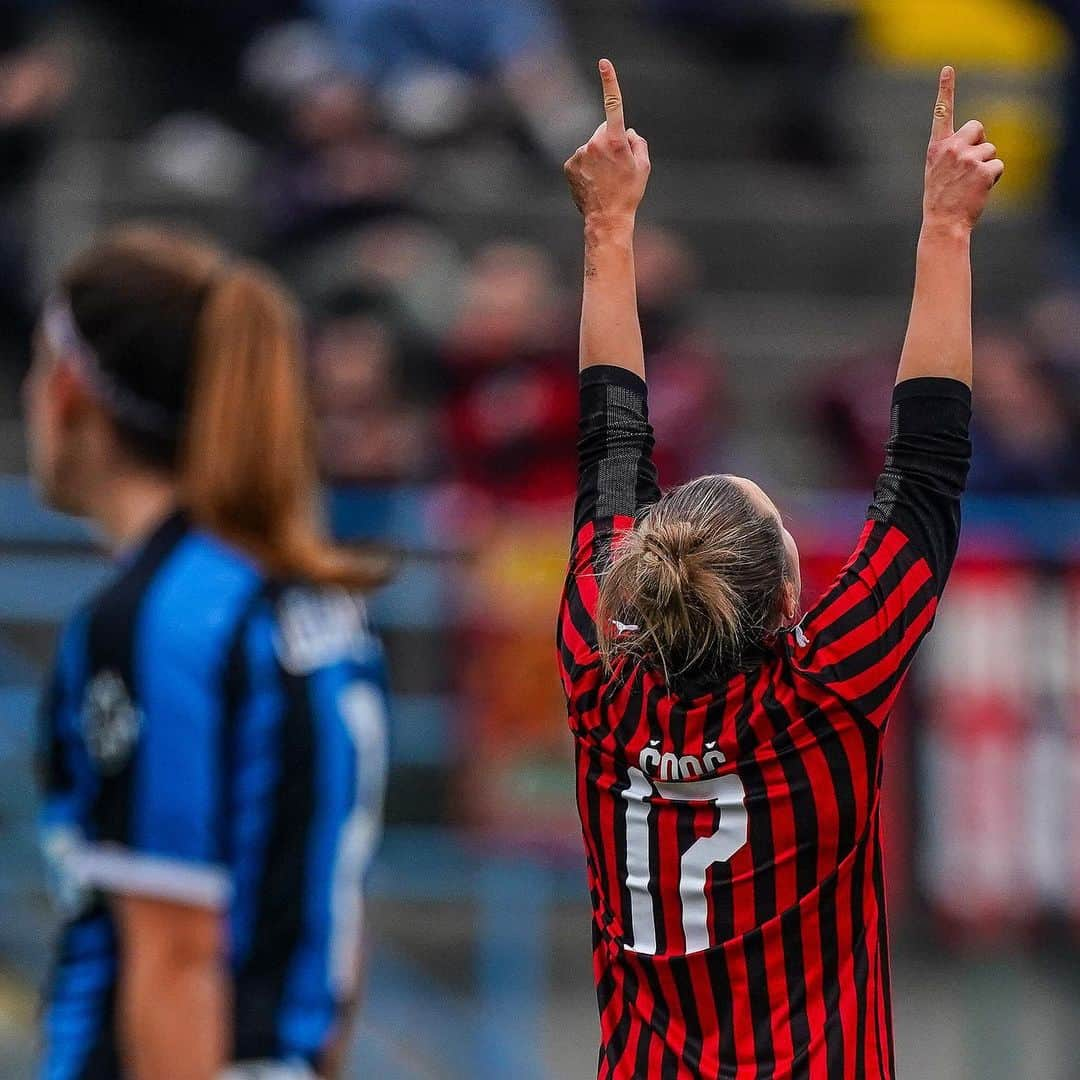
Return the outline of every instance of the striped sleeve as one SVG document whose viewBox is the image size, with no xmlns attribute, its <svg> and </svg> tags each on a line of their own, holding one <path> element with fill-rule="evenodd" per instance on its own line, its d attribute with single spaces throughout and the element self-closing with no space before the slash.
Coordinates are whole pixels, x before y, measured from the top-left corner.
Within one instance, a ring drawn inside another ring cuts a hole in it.
<svg viewBox="0 0 1080 1080">
<path fill-rule="evenodd" d="M 194 649 L 144 611 L 137 625 L 144 628 L 132 645 L 131 671 L 97 676 L 90 688 L 100 687 L 101 709 L 111 709 L 114 742 L 122 738 L 121 717 L 129 717 L 132 745 L 128 756 L 116 769 L 104 768 L 93 818 L 94 840 L 81 857 L 81 875 L 106 892 L 138 894 L 200 906 L 218 907 L 226 902 L 230 888 L 220 843 L 222 725 L 221 678 L 214 665 L 213 648 Z"/>
<path fill-rule="evenodd" d="M 572 696 L 574 688 L 587 673 L 598 669 L 596 634 L 594 620 L 598 592 L 597 575 L 602 572 L 610 556 L 612 542 L 618 531 L 630 528 L 637 513 L 660 498 L 657 475 L 652 456 L 654 437 L 648 418 L 646 382 L 622 367 L 594 366 L 582 372 L 580 391 L 581 405 L 578 482 L 569 570 L 559 616 L 558 637 L 560 667 L 567 696 Z"/>
<path fill-rule="evenodd" d="M 960 505 L 970 462 L 970 390 L 963 384 L 949 379 L 917 379 L 899 384 L 894 395 L 891 433 L 885 463 L 859 544 L 834 585 L 804 619 L 795 633 L 794 658 L 798 670 L 828 687 L 875 724 L 884 724 L 923 637 L 929 632 L 957 552 L 961 520 Z"/>
</svg>

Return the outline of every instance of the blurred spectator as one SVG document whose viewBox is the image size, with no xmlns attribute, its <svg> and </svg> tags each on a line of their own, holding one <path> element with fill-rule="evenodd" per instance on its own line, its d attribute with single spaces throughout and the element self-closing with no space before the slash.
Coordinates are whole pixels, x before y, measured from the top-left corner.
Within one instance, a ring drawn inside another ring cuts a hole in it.
<svg viewBox="0 0 1080 1080">
<path fill-rule="evenodd" d="M 422 406 L 409 400 L 403 388 L 399 343 L 378 299 L 359 290 L 349 290 L 330 299 L 324 307 L 324 315 L 314 330 L 311 351 L 313 396 L 318 426 L 319 457 L 323 472 L 334 482 L 350 484 L 384 484 L 416 479 L 427 470 L 431 455 L 430 422 Z"/>
<path fill-rule="evenodd" d="M 897 350 L 853 357 L 835 366 L 817 385 L 815 397 L 815 413 L 822 447 L 830 452 L 833 459 L 836 485 L 863 490 L 874 484 L 881 470 L 883 449 L 889 436 L 889 401 L 895 376 Z"/>
<path fill-rule="evenodd" d="M 778 158 L 818 167 L 833 168 L 845 163 L 844 140 L 834 121 L 837 79 L 846 61 L 853 13 L 825 5 L 808 4 L 799 0 L 648 0 L 656 15 L 680 28 L 726 62 L 765 67 L 778 74 L 781 83 L 774 122 L 766 149 Z"/>
<path fill-rule="evenodd" d="M 695 321 L 694 308 L 698 301 L 701 269 L 698 259 L 686 240 L 673 232 L 653 226 L 641 228 L 635 239 L 639 307 L 650 374 L 650 418 L 658 434 L 656 461 L 664 486 L 682 483 L 693 476 L 718 470 L 724 439 L 729 427 L 722 355 L 711 337 Z"/>
<path fill-rule="evenodd" d="M 974 491 L 997 494 L 1054 495 L 1080 494 L 1080 426 L 1052 377 L 1037 363 L 1026 341 L 1010 333 L 995 333 L 976 341 L 976 364 L 978 375 L 975 392 L 974 455 L 970 487 Z"/>
<path fill-rule="evenodd" d="M 1066 495 L 1080 493 L 1080 431 L 1073 402 L 1063 390 L 1055 372 L 1037 359 L 1029 342 L 1015 331 L 1000 330 L 980 336 L 975 344 L 974 457 L 969 489 L 984 494 L 1033 495 Z M 823 444 L 835 452 L 838 484 L 853 488 L 866 488 L 880 473 L 883 447 L 889 435 L 887 406 L 896 354 L 883 354 L 851 360 L 833 371 L 818 389 L 817 413 Z"/>
<path fill-rule="evenodd" d="M 596 110 L 588 108 L 566 48 L 557 15 L 544 0 L 340 0 L 312 0 L 333 33 L 353 71 L 375 88 L 398 129 L 420 139 L 459 134 L 471 117 L 478 91 L 484 82 L 493 82 L 509 95 L 534 144 L 560 163 L 582 139 Z"/>
<path fill-rule="evenodd" d="M 1034 306 L 1031 317 L 1031 325 L 1035 344 L 1040 356 L 1044 357 L 1055 377 L 1060 383 L 1073 414 L 1080 414 L 1080 287 L 1067 287 L 1043 296 Z"/>
<path fill-rule="evenodd" d="M 1043 0 L 1044 4 L 1059 16 L 1071 40 L 1072 55 L 1065 81 L 1062 98 L 1063 122 L 1057 171 L 1056 200 L 1064 250 L 1064 272 L 1073 282 L 1080 282 L 1080 62 L 1077 58 L 1080 53 L 1080 4 L 1075 0 Z"/>
<path fill-rule="evenodd" d="M 467 274 L 461 308 L 445 344 L 444 367 L 447 384 L 446 422 L 456 476 L 470 487 L 496 499 L 535 504 L 564 503 L 574 490 L 573 449 L 577 424 L 577 348 L 573 322 L 556 282 L 554 266 L 543 250 L 527 244 L 504 242 L 480 250 Z"/>
<path fill-rule="evenodd" d="M 493 497 L 538 506 L 565 502 L 573 494 L 572 451 L 577 421 L 577 325 L 556 282 L 554 267 L 543 251 L 529 244 L 502 242 L 480 250 L 467 274 L 459 314 L 446 339 L 444 357 L 447 391 L 447 427 L 456 478 Z M 672 433 L 656 456 L 664 484 L 678 483 L 703 470 L 718 468 L 726 423 L 722 356 L 693 318 L 700 268 L 688 244 L 673 232 L 645 227 L 635 242 L 639 295 L 649 364 L 656 390 L 649 407 L 656 431 Z"/>
<path fill-rule="evenodd" d="M 106 133 L 141 140 L 134 157 L 143 173 L 176 188 L 191 202 L 246 198 L 258 167 L 261 150 L 252 130 L 257 119 L 251 98 L 244 93 L 240 77 L 244 58 L 255 40 L 268 27 L 299 16 L 306 0 L 174 0 L 161 4 L 145 4 L 138 0 L 86 0 L 58 6 L 72 8 L 81 20 L 89 15 L 99 48 L 91 51 L 89 76 L 105 86 Z"/>
<path fill-rule="evenodd" d="M 457 246 L 434 225 L 414 218 L 385 221 L 364 229 L 358 237 L 352 254 L 358 275 L 394 296 L 410 329 L 421 339 L 442 341 L 455 319 L 461 298 L 466 269 L 464 260 Z M 433 380 L 434 372 L 413 371 L 413 376 L 428 383 Z"/>
<path fill-rule="evenodd" d="M 147 4 L 139 0 L 92 0 L 84 5 L 108 20 L 112 49 L 124 48 L 137 67 L 137 100 L 146 108 L 149 119 L 165 114 L 194 112 L 220 115 L 235 122 L 241 102 L 236 93 L 241 57 L 257 33 L 269 24 L 298 14 L 305 0 L 171 0 L 167 3 Z"/>
<path fill-rule="evenodd" d="M 32 5 L 0 1 L 0 161 L 4 162 L 0 177 L 0 371 L 10 371 L 13 379 L 19 379 L 26 362 L 26 347 L 32 319 L 26 276 L 27 219 L 22 200 L 26 185 L 32 178 L 44 148 L 48 127 L 70 92 L 72 71 L 68 57 L 56 47 L 39 39 Z"/>
<path fill-rule="evenodd" d="M 314 23 L 291 22 L 270 28 L 254 42 L 245 60 L 246 83 L 270 106 L 269 140 L 272 148 L 263 175 L 263 201 L 272 245 L 289 247 L 314 241 L 341 228 L 402 211 L 408 202 L 406 191 L 411 175 L 411 160 L 405 148 L 380 130 L 371 95 L 362 83 L 339 68 L 330 43 Z"/>
</svg>

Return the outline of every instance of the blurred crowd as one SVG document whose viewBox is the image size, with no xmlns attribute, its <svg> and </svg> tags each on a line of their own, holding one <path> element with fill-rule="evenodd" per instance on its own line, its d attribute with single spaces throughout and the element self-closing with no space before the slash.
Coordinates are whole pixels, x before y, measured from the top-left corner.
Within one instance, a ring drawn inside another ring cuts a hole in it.
<svg viewBox="0 0 1080 1080">
<path fill-rule="evenodd" d="M 1080 306 L 1077 295 L 1064 291 L 1049 295 L 1033 309 L 1028 325 L 984 325 L 975 340 L 977 380 L 973 429 L 974 455 L 969 490 L 986 495 L 1065 496 L 1080 494 L 1080 342 Z M 879 407 L 881 387 L 895 375 L 896 353 L 863 356 L 842 365 L 822 384 L 816 410 L 819 429 L 828 440 L 839 465 L 837 483 L 852 487 L 867 487 L 881 469 L 881 447 L 888 436 L 888 415 Z"/>
<path fill-rule="evenodd" d="M 571 234 L 573 209 L 560 189 L 562 161 L 593 132 L 602 115 L 591 69 L 573 49 L 572 16 L 590 7 L 633 12 L 635 23 L 711 70 L 758 80 L 770 90 L 741 147 L 768 180 L 773 166 L 845 199 L 866 156 L 850 126 L 837 122 L 858 39 L 856 0 L 309 0 L 0 0 L 0 433 L 12 427 L 36 315 L 57 264 L 92 228 L 133 215 L 171 218 L 224 233 L 233 247 L 269 262 L 297 292 L 305 309 L 320 464 L 338 488 L 366 491 L 418 487 L 426 495 L 418 560 L 448 549 L 471 557 L 454 561 L 449 601 L 456 627 L 427 645 L 415 626 L 387 638 L 399 692 L 450 699 L 448 791 L 430 781 L 391 789 L 391 818 L 464 817 L 549 837 L 576 831 L 551 641 L 554 601 L 565 568 L 566 524 L 574 488 L 579 263 L 538 229 L 510 234 L 482 209 L 561 199 Z M 635 249 L 660 471 L 665 485 L 724 468 L 758 470 L 753 451 L 789 440 L 805 456 L 810 484 L 866 491 L 880 469 L 900 340 L 874 340 L 841 356 L 790 356 L 766 430 L 750 432 L 737 404 L 756 370 L 716 325 L 710 252 L 692 222 L 673 215 L 641 227 Z M 993 496 L 1080 497 L 1080 64 L 1063 83 L 1060 151 L 1049 189 L 1048 278 L 1022 316 L 978 318 L 974 492 Z M 972 603 L 959 638 L 980 642 L 1033 608 L 1019 592 L 1014 616 Z M 1046 0 L 1074 41 L 1080 38 L 1080 0 Z M 0 436 L 0 474 L 19 467 L 17 452 Z M 469 217 L 455 217 L 455 193 L 468 191 Z"/>
<path fill-rule="evenodd" d="M 557 9 L 537 0 L 244 0 L 178 0 L 150 6 L 128 1 L 0 0 L 0 349 L 11 383 L 23 365 L 39 289 L 31 278 L 29 192 L 44 159 L 63 132 L 95 115 L 85 98 L 100 98 L 95 124 L 105 137 L 135 147 L 143 170 L 181 201 L 231 200 L 245 205 L 253 252 L 272 261 L 299 290 L 310 314 L 311 366 L 323 466 L 330 479 L 355 486 L 439 479 L 496 503 L 563 504 L 571 491 L 575 396 L 575 276 L 534 243 L 508 236 L 465 251 L 414 195 L 432 158 L 498 152 L 494 169 L 510 155 L 549 172 L 589 133 L 596 115 Z M 1080 493 L 1080 336 L 1080 297 L 1065 263 L 1061 288 L 1034 309 L 1028 324 L 983 328 L 975 489 L 988 492 Z M 802 166 L 836 170 L 853 156 L 830 118 L 852 33 L 851 10 L 757 1 L 648 0 L 644 13 L 722 65 L 769 65 L 777 74 L 776 122 L 760 149 Z M 723 347 L 692 314 L 707 283 L 692 241 L 677 232 L 651 228 L 640 241 L 641 301 L 656 388 L 654 410 L 667 482 L 724 466 L 723 434 L 739 424 L 728 408 Z M 832 444 L 836 485 L 866 485 L 878 469 L 885 418 L 865 408 L 891 376 L 892 352 L 842 362 L 818 388 L 816 435 Z M 1080 167 L 1069 120 L 1058 211 L 1065 225 L 1079 217 L 1070 170 Z M 108 72 L 91 45 L 107 41 Z M 1058 3 L 1071 27 L 1077 22 L 1071 5 Z M 476 526 L 475 508 L 460 523 Z"/>
</svg>

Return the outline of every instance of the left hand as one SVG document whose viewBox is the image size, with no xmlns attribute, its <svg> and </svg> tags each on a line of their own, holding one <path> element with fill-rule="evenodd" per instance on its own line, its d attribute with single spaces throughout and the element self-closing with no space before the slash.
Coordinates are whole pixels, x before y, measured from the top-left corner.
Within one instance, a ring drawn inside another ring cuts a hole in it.
<svg viewBox="0 0 1080 1080">
<path fill-rule="evenodd" d="M 575 202 L 588 223 L 633 226 L 637 210 L 644 196 L 651 169 L 647 142 L 632 129 L 626 130 L 622 97 L 615 69 L 609 60 L 601 60 L 599 65 L 604 94 L 606 120 L 597 130 L 587 144 L 579 148 L 563 168 Z"/>
</svg>

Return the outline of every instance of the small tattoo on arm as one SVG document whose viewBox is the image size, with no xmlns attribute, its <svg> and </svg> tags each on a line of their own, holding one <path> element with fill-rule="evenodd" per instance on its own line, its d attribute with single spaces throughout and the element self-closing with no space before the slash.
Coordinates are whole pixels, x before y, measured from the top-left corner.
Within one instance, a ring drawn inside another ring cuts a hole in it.
<svg viewBox="0 0 1080 1080">
<path fill-rule="evenodd" d="M 586 264 L 585 269 L 585 275 L 586 279 L 592 279 L 598 277 L 598 269 L 594 266 L 590 264 Z"/>
</svg>

